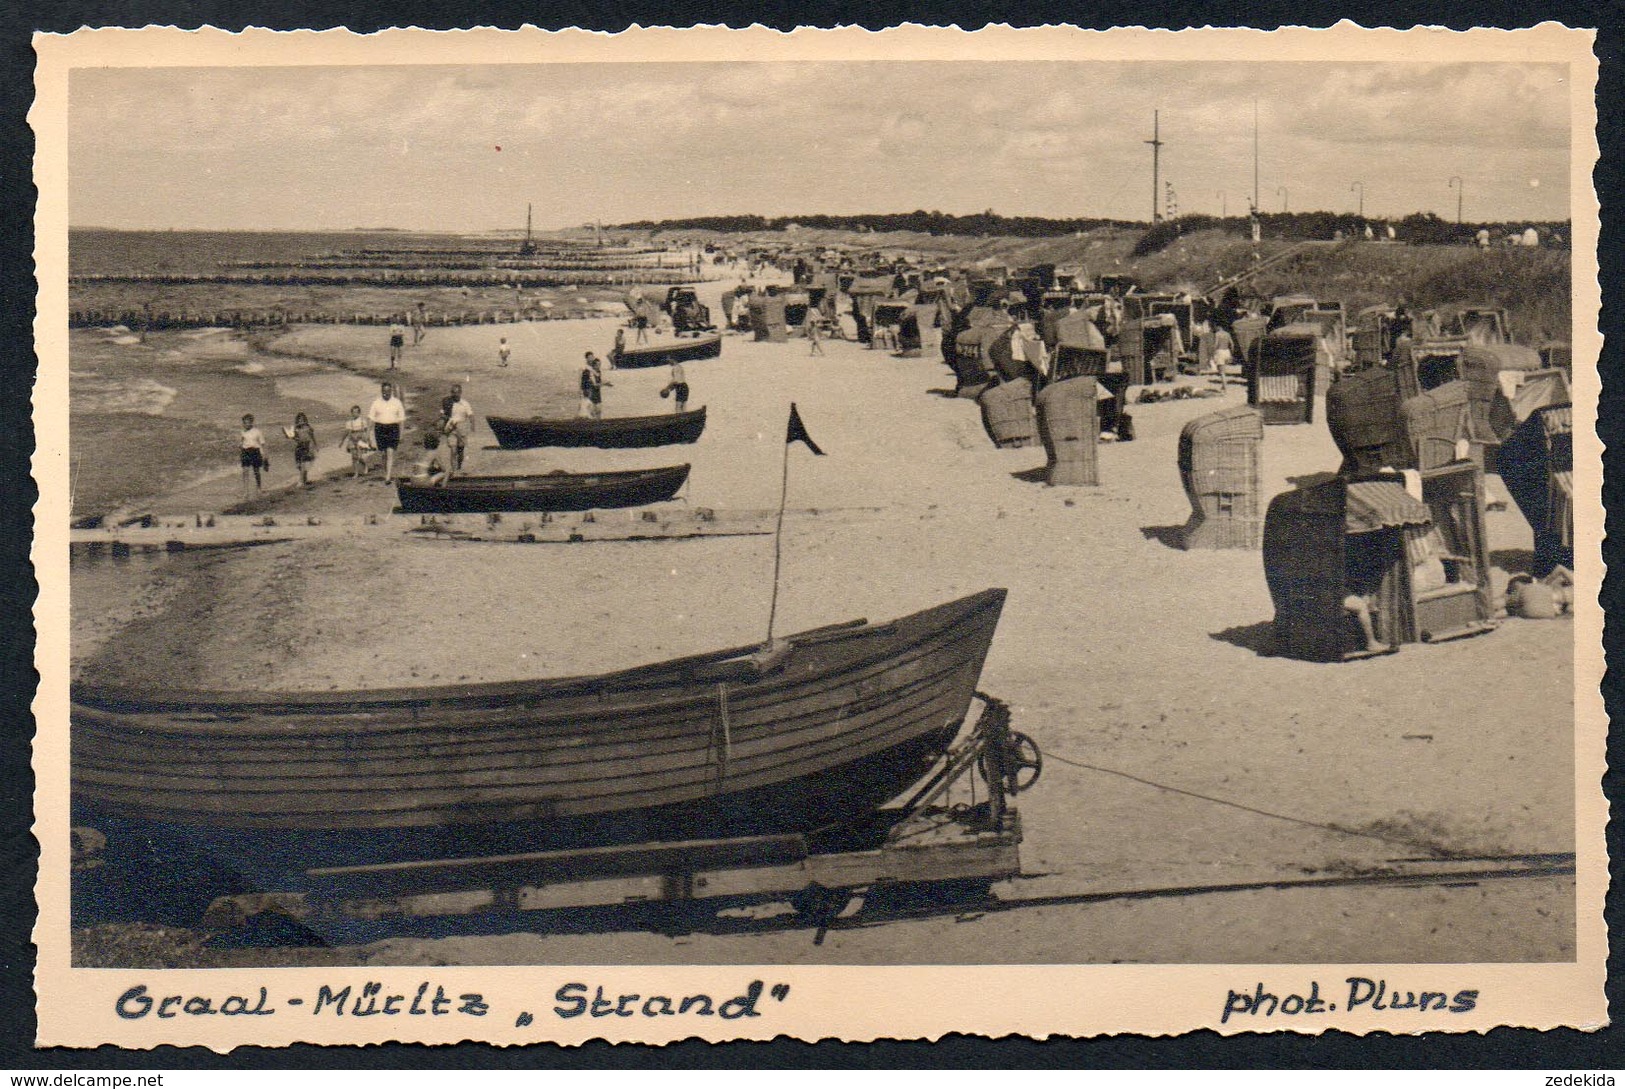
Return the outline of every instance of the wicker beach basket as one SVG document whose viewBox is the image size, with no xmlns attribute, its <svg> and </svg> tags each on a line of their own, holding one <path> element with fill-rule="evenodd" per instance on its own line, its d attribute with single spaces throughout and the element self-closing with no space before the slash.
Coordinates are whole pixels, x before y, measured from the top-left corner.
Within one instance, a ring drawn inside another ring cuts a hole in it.
<svg viewBox="0 0 1625 1089">
<path fill-rule="evenodd" d="M 977 399 L 982 413 L 985 428 L 996 446 L 1003 448 L 1020 448 L 1032 445 L 1037 437 L 1031 383 L 1024 378 L 989 386 Z"/>
<path fill-rule="evenodd" d="M 1260 454 L 1264 427 L 1257 411 L 1240 406 L 1210 413 L 1188 422 L 1181 431 L 1178 450 L 1178 467 L 1181 480 L 1192 506 L 1192 513 L 1182 532 L 1185 549 L 1258 549 L 1262 530 Z"/>
<path fill-rule="evenodd" d="M 1096 381 L 1089 377 L 1077 377 L 1053 383 L 1042 390 L 1036 398 L 1039 434 L 1045 449 L 1048 463 L 1048 484 L 1056 486 L 1083 486 L 1099 484 L 1097 455 L 1099 428 Z"/>
</svg>

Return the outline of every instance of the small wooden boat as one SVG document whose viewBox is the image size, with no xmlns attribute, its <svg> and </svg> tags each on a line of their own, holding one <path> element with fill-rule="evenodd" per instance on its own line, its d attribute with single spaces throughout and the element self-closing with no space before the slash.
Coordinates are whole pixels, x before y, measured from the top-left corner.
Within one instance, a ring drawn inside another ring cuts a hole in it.
<svg viewBox="0 0 1625 1089">
<path fill-rule="evenodd" d="M 502 449 L 526 449 L 540 447 L 591 447 L 603 449 L 644 448 L 696 442 L 705 428 L 707 410 L 703 407 L 691 411 L 653 416 L 614 417 L 596 419 L 587 417 L 553 419 L 492 416 L 487 418 L 493 434 Z"/>
<path fill-rule="evenodd" d="M 949 747 L 966 717 L 1007 593 L 991 589 L 884 624 L 856 621 L 780 639 L 770 647 L 743 647 L 601 675 L 563 679 L 339 692 L 227 693 L 75 686 L 71 696 L 71 763 L 75 823 L 198 856 L 259 883 L 296 878 L 310 866 L 373 863 L 500 851 L 802 832 L 859 821 L 918 781 Z"/>
<path fill-rule="evenodd" d="M 611 366 L 620 369 L 641 368 L 668 365 L 674 362 L 682 363 L 719 357 L 722 349 L 722 338 L 719 333 L 653 344 L 626 346 L 610 353 Z"/>
<path fill-rule="evenodd" d="M 441 485 L 398 481 L 397 490 L 401 509 L 406 513 L 452 514 L 463 513 L 576 511 L 639 506 L 671 499 L 689 478 L 689 464 L 654 469 L 588 473 L 555 472 L 542 475 L 487 476 L 453 477 Z"/>
</svg>

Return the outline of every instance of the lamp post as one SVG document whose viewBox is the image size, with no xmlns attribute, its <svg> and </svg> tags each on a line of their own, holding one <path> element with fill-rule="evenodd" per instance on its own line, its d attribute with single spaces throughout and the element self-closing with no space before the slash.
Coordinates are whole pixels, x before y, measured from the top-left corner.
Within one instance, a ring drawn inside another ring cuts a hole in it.
<svg viewBox="0 0 1625 1089">
<path fill-rule="evenodd" d="M 1289 189 L 1283 186 L 1277 188 L 1276 192 L 1282 199 L 1282 210 L 1283 214 L 1288 212 Z"/>
<path fill-rule="evenodd" d="M 1462 222 L 1462 206 L 1464 191 L 1464 182 L 1461 176 L 1452 176 L 1449 183 L 1449 187 L 1455 189 L 1457 193 L 1457 209 L 1456 222 L 1459 226 Z"/>
<path fill-rule="evenodd" d="M 1363 221 L 1363 208 L 1364 190 L 1363 181 L 1356 181 L 1351 184 L 1350 191 L 1358 191 L 1358 215 Z"/>
</svg>

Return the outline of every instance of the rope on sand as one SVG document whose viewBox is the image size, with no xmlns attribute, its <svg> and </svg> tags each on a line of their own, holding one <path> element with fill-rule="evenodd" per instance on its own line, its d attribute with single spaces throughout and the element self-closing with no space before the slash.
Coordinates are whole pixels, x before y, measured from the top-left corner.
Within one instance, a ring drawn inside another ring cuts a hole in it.
<svg viewBox="0 0 1625 1089">
<path fill-rule="evenodd" d="M 1253 814 L 1341 835 L 1364 838 L 1423 850 L 1433 857 L 1449 857 L 1454 853 L 1434 843 L 1319 822 L 1276 812 L 1154 781 L 1126 772 L 1082 762 L 1046 751 L 1045 757 L 1076 768 L 1115 776 L 1163 791 L 1181 795 L 1236 809 Z"/>
</svg>

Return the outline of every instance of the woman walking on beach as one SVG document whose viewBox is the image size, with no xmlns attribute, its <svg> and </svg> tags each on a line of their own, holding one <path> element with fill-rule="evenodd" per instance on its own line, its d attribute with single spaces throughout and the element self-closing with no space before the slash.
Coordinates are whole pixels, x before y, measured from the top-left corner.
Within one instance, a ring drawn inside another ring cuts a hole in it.
<svg viewBox="0 0 1625 1089">
<path fill-rule="evenodd" d="M 345 423 L 344 447 L 351 457 L 353 479 L 365 476 L 368 472 L 367 457 L 373 450 L 369 436 L 370 426 L 368 420 L 362 417 L 360 405 L 353 405 L 350 410 L 350 417 Z"/>
<path fill-rule="evenodd" d="M 269 469 L 269 462 L 264 453 L 265 441 L 263 433 L 256 427 L 253 414 L 246 414 L 241 419 L 242 429 L 240 435 L 240 461 L 245 501 L 253 499 L 262 488 L 262 471 Z"/>
<path fill-rule="evenodd" d="M 317 443 L 314 431 L 305 413 L 298 413 L 290 433 L 294 446 L 294 458 L 301 486 L 306 488 L 310 487 L 309 474 L 310 465 L 314 462 Z"/>
</svg>

